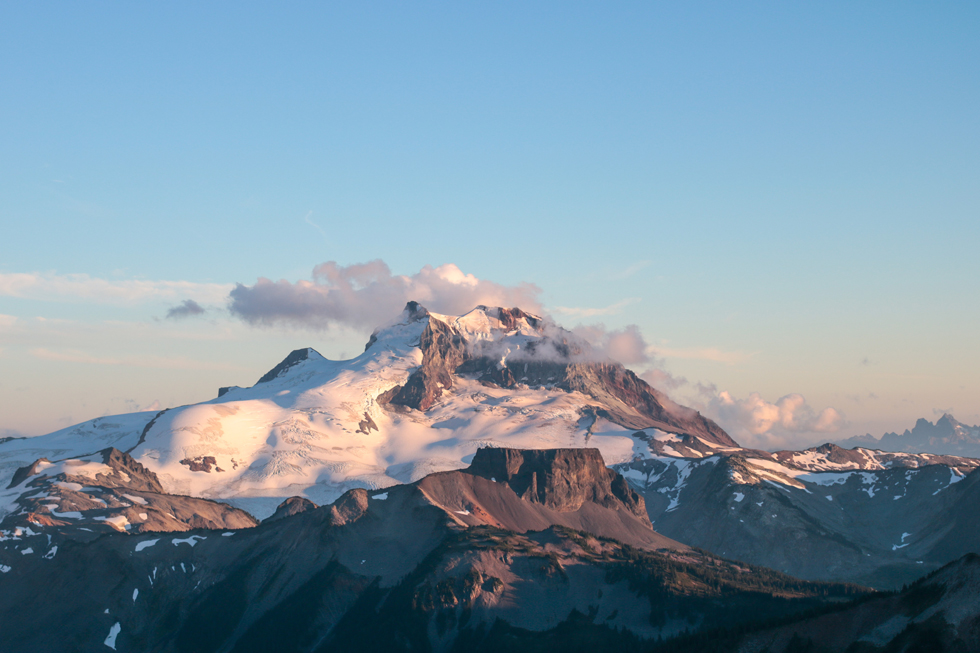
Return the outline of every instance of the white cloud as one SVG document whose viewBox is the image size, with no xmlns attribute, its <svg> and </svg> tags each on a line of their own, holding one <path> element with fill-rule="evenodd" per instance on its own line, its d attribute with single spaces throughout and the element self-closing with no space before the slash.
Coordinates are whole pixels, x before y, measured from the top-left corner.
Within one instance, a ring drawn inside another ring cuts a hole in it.
<svg viewBox="0 0 980 653">
<path fill-rule="evenodd" d="M 628 366 L 649 362 L 650 358 L 648 354 L 648 347 L 637 325 L 628 325 L 622 329 L 609 331 L 602 323 L 592 325 L 580 325 L 573 328 L 572 333 L 588 342 L 598 355 L 607 357 Z"/>
<path fill-rule="evenodd" d="M 129 279 L 113 280 L 94 277 L 84 274 L 58 274 L 53 272 L 33 273 L 0 273 L 0 296 L 52 301 L 83 302 L 106 304 L 135 304 L 148 301 L 190 299 L 207 303 L 223 302 L 233 286 L 229 284 L 216 284 L 179 281 Z"/>
<path fill-rule="evenodd" d="M 371 329 L 396 316 L 411 299 L 436 313 L 461 314 L 479 305 L 517 307 L 533 312 L 540 311 L 539 287 L 528 283 L 506 286 L 463 273 L 456 265 L 426 266 L 412 276 L 394 275 L 383 261 L 376 260 L 367 263 L 343 266 L 331 261 L 314 267 L 311 280 L 301 280 L 294 283 L 285 280 L 275 281 L 261 277 L 252 287 L 239 284 L 230 292 L 230 312 L 252 325 L 288 324 L 316 329 L 326 329 L 338 326 Z"/>
<path fill-rule="evenodd" d="M 695 402 L 698 409 L 716 421 L 738 441 L 744 446 L 766 448 L 772 448 L 797 445 L 806 441 L 811 441 L 822 434 L 837 433 L 846 425 L 844 416 L 834 407 L 826 407 L 819 411 L 810 406 L 803 395 L 796 393 L 788 394 L 773 402 L 766 401 L 759 393 L 755 392 L 742 399 L 736 398 L 726 391 L 719 392 L 715 387 L 701 385 L 699 389 L 702 397 Z"/>
</svg>

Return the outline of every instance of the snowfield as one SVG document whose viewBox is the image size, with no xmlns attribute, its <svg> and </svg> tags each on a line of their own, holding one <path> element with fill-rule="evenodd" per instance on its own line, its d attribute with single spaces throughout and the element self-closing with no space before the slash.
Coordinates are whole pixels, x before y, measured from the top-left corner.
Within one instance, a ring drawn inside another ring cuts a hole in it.
<svg viewBox="0 0 980 653">
<path fill-rule="evenodd" d="M 319 504 L 332 502 L 350 488 L 380 489 L 417 480 L 433 472 L 465 468 L 479 447 L 547 448 L 592 446 L 599 449 L 608 465 L 652 457 L 648 440 L 669 440 L 677 436 L 650 429 L 637 433 L 603 419 L 584 424 L 582 409 L 596 402 L 584 394 L 543 387 L 494 388 L 459 376 L 435 407 L 424 413 L 410 409 L 395 411 L 381 407 L 377 396 L 403 383 L 423 363 L 419 341 L 428 319 L 441 320 L 458 328 L 474 341 L 499 340 L 505 357 L 514 355 L 537 333 L 525 324 L 510 332 L 501 332 L 499 321 L 481 307 L 459 318 L 433 314 L 422 320 L 402 319 L 375 333 L 376 339 L 362 355 L 347 361 L 330 361 L 312 350 L 273 379 L 248 388 L 233 388 L 217 399 L 155 413 L 138 413 L 97 419 L 47 435 L 0 443 L 0 487 L 6 488 L 16 470 L 43 457 L 53 462 L 40 464 L 44 474 L 67 473 L 91 477 L 107 468 L 99 462 L 73 460 L 112 446 L 130 453 L 136 460 L 157 474 L 167 493 L 221 500 L 264 519 L 287 497 L 303 496 Z M 15 495 L 0 495 L 0 519 L 8 503 Z"/>
</svg>

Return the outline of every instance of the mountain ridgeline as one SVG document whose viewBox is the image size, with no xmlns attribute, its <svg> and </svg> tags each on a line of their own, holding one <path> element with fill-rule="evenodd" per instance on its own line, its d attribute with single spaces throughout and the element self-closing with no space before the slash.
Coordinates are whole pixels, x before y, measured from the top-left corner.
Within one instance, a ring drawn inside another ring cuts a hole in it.
<svg viewBox="0 0 980 653">
<path fill-rule="evenodd" d="M 335 362 L 308 348 L 294 351 L 250 387 L 226 386 L 214 400 L 152 412 L 100 417 L 40 437 L 0 439 L 0 651 L 324 651 L 837 651 L 976 650 L 980 608 L 976 602 L 980 460 L 968 456 L 977 433 L 949 417 L 846 449 L 830 443 L 802 451 L 768 452 L 742 448 L 715 423 L 677 404 L 567 330 L 517 308 L 478 307 L 461 316 L 439 315 L 412 301 L 398 317 L 373 333 L 362 355 Z"/>
<path fill-rule="evenodd" d="M 468 470 L 434 473 L 416 483 L 375 491 L 351 490 L 329 506 L 284 501 L 284 512 L 257 526 L 235 530 L 196 530 L 175 535 L 118 532 L 95 538 L 67 538 L 55 528 L 46 534 L 21 530 L 0 554 L 0 613 L 5 617 L 0 651 L 100 650 L 107 645 L 119 651 L 427 651 L 498 650 L 503 644 L 520 651 L 563 644 L 571 650 L 619 650 L 698 629 L 740 627 L 758 620 L 759 616 L 783 617 L 868 593 L 857 586 L 802 581 L 766 569 L 734 563 L 662 537 L 649 526 L 642 499 L 590 449 L 527 451 L 482 449 Z M 36 587 L 49 588 L 41 599 Z"/>
</svg>

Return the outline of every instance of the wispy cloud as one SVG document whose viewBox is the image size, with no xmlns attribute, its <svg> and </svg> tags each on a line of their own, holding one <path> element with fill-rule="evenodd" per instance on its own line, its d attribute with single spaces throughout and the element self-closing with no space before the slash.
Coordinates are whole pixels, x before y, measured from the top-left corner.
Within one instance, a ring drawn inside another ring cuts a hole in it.
<svg viewBox="0 0 980 653">
<path fill-rule="evenodd" d="M 660 346 L 651 346 L 650 349 L 652 353 L 663 358 L 671 359 L 704 360 L 733 365 L 748 361 L 759 352 L 726 351 L 712 347 L 674 348 Z"/>
<path fill-rule="evenodd" d="M 611 315 L 619 313 L 624 307 L 641 301 L 640 298 L 633 297 L 625 299 L 610 305 L 603 308 L 565 307 L 560 306 L 551 308 L 551 312 L 572 317 L 585 318 Z"/>
<path fill-rule="evenodd" d="M 183 297 L 207 303 L 222 302 L 234 286 L 230 284 L 217 284 L 182 281 L 127 279 L 116 280 L 93 277 L 86 274 L 32 273 L 0 273 L 0 296 L 34 299 L 48 301 L 81 302 L 108 304 L 135 304 L 148 301 L 169 300 L 173 301 Z"/>
<path fill-rule="evenodd" d="M 161 369 L 196 370 L 216 370 L 241 371 L 245 369 L 228 363 L 196 360 L 183 357 L 172 357 L 143 355 L 139 356 L 113 357 L 98 356 L 77 350 L 54 350 L 43 348 L 35 348 L 30 350 L 30 354 L 36 358 L 43 360 L 62 362 L 112 366 L 120 366 Z"/>
<path fill-rule="evenodd" d="M 304 217 L 304 221 L 309 225 L 316 229 L 319 232 L 323 239 L 325 244 L 329 245 L 330 244 L 325 230 L 312 220 L 313 212 L 311 209 Z"/>
<path fill-rule="evenodd" d="M 456 265 L 426 266 L 413 275 L 393 275 L 384 261 L 377 260 L 366 263 L 344 266 L 332 261 L 315 266 L 311 279 L 294 282 L 261 278 L 252 286 L 238 284 L 230 293 L 230 312 L 250 324 L 266 326 L 280 324 L 322 329 L 343 326 L 358 328 L 373 328 L 395 317 L 408 301 L 413 300 L 438 313 L 461 314 L 479 305 L 517 307 L 535 312 L 540 310 L 539 287 L 528 283 L 506 286 L 464 273 Z"/>
<path fill-rule="evenodd" d="M 652 261 L 646 260 L 639 261 L 618 272 L 611 274 L 609 278 L 613 280 L 623 280 L 633 276 L 642 270 L 652 265 Z"/>
</svg>

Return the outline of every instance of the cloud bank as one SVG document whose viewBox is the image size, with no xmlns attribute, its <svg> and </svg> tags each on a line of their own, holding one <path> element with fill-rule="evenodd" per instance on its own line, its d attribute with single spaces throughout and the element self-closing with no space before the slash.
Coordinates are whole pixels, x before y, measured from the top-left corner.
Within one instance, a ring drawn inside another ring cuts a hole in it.
<svg viewBox="0 0 980 653">
<path fill-rule="evenodd" d="M 342 266 L 332 261 L 315 266 L 311 280 L 301 280 L 294 283 L 284 280 L 277 281 L 261 278 L 252 286 L 237 284 L 229 295 L 229 311 L 249 324 L 262 326 L 289 325 L 322 330 L 337 326 L 371 329 L 395 317 L 409 300 L 417 301 L 435 313 L 461 314 L 479 305 L 517 307 L 533 312 L 540 312 L 540 289 L 534 284 L 524 283 L 514 286 L 506 286 L 463 273 L 457 265 L 426 266 L 413 275 L 393 275 L 384 261 L 377 260 L 366 263 Z"/>
<path fill-rule="evenodd" d="M 651 358 L 648 353 L 648 346 L 637 325 L 630 325 L 618 330 L 607 330 L 603 324 L 581 325 L 571 329 L 572 333 L 586 340 L 600 356 L 604 356 L 628 366 L 650 362 Z"/>
<path fill-rule="evenodd" d="M 833 407 L 826 407 L 818 411 L 809 404 L 803 395 L 796 393 L 788 394 L 771 403 L 755 391 L 743 399 L 738 399 L 725 390 L 720 392 L 713 386 L 698 385 L 701 400 L 697 402 L 699 410 L 716 421 L 738 441 L 744 446 L 770 449 L 812 442 L 815 436 L 839 432 L 846 424 L 844 416 Z"/>
</svg>

